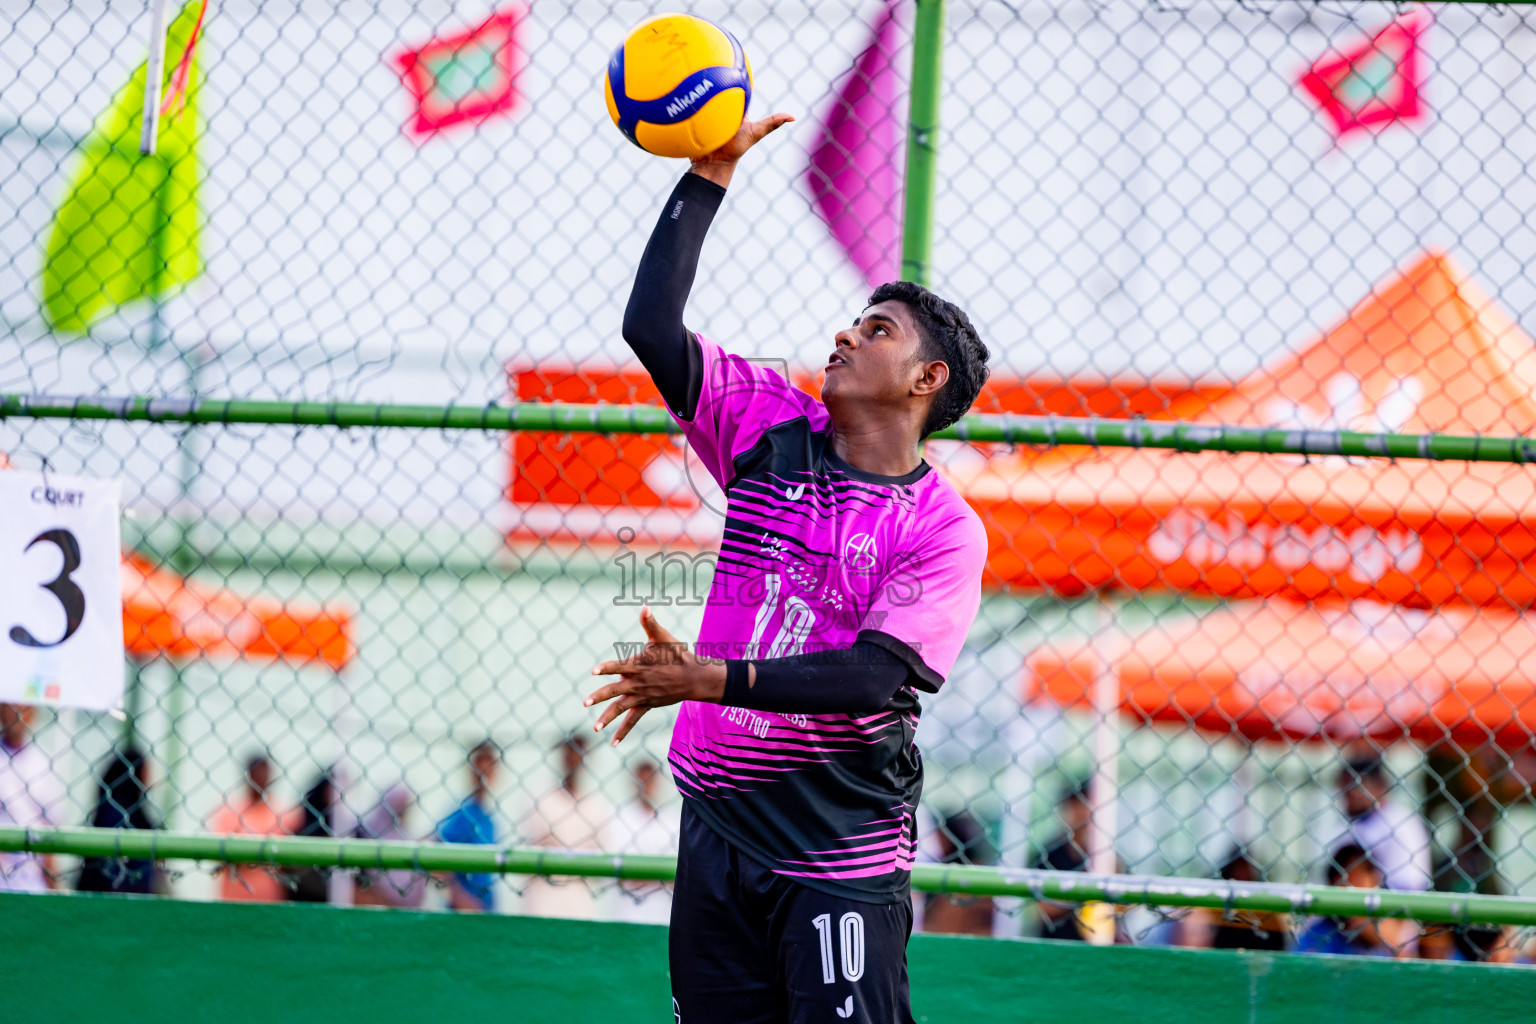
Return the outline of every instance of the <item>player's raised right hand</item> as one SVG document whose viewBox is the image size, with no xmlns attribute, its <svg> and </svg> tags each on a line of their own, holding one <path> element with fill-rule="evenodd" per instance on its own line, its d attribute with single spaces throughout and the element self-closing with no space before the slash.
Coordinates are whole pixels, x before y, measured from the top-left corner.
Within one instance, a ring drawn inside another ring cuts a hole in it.
<svg viewBox="0 0 1536 1024">
<path fill-rule="evenodd" d="M 690 167 L 691 171 L 724 187 L 728 186 L 736 164 L 745 153 L 764 138 L 784 125 L 795 120 L 794 116 L 786 113 L 776 113 L 757 121 L 744 121 L 734 137 L 723 146 L 711 153 L 693 160 Z"/>
</svg>

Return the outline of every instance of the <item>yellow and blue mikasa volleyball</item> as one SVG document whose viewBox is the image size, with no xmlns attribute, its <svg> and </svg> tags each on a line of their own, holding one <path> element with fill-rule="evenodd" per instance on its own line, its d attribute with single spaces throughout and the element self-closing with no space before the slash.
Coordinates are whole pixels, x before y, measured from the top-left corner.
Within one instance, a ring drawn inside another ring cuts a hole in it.
<svg viewBox="0 0 1536 1024">
<path fill-rule="evenodd" d="M 606 69 L 605 92 L 609 114 L 624 135 L 645 151 L 665 157 L 695 158 L 710 153 L 730 140 L 742 124 L 750 101 L 752 81 L 750 65 L 739 42 L 726 30 L 704 19 L 684 14 L 669 14 L 650 18 L 634 28 L 613 54 Z"/>
</svg>

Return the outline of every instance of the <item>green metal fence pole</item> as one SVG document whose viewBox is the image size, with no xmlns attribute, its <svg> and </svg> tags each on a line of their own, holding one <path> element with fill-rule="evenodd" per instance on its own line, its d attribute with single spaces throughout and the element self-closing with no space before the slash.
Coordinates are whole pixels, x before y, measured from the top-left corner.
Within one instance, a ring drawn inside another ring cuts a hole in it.
<svg viewBox="0 0 1536 1024">
<path fill-rule="evenodd" d="M 164 306 L 165 277 L 168 266 L 165 235 L 169 222 L 167 193 L 172 171 L 171 164 L 163 155 L 149 156 L 138 154 L 133 159 L 149 160 L 161 168 L 160 184 L 155 193 L 155 228 L 153 236 L 153 274 L 150 286 L 151 317 L 147 350 L 156 352 L 166 341 Z M 144 663 L 130 658 L 124 698 L 124 745 L 131 745 L 138 739 L 139 717 L 141 713 Z M 171 816 L 174 812 L 174 801 L 166 807 L 166 825 L 172 825 Z M 174 793 L 174 768 L 170 775 L 170 792 Z M 173 666 L 173 671 L 179 675 L 179 670 Z M 181 497 L 185 498 L 185 486 Z"/>
<path fill-rule="evenodd" d="M 314 866 L 356 870 L 463 871 L 656 881 L 670 881 L 676 876 L 673 857 L 614 853 L 558 851 L 540 847 L 504 847 L 351 839 L 243 836 L 91 828 L 27 829 L 0 826 L 0 851 L 143 859 L 177 859 L 277 866 Z M 1124 906 L 1193 907 L 1299 915 L 1412 919 L 1424 922 L 1536 926 L 1536 899 L 1475 894 L 1373 890 L 1315 885 L 1256 884 L 1204 879 L 931 865 L 915 865 L 911 882 L 917 891 L 978 896 L 1009 896 L 1066 903 L 1101 902 Z"/>
<path fill-rule="evenodd" d="M 905 173 L 901 278 L 927 286 L 930 278 L 934 212 L 937 175 L 937 150 L 942 84 L 942 62 L 945 0 L 916 0 Z"/>
<path fill-rule="evenodd" d="M 140 720 L 142 715 L 142 675 L 146 662 L 138 656 L 130 654 L 126 659 L 126 690 L 124 698 L 124 717 L 121 733 L 121 744 L 125 749 L 136 745 L 139 738 L 138 731 L 141 726 Z"/>
<path fill-rule="evenodd" d="M 0 418 L 133 421 L 239 425 L 309 426 L 623 434 L 681 433 L 677 424 L 662 407 L 526 402 L 508 406 L 433 406 L 354 403 L 130 397 L 72 397 L 0 394 Z M 1509 463 L 1536 464 L 1536 437 L 1374 433 L 1164 421 L 1013 415 L 973 415 L 931 436 L 942 439 L 1052 447 L 1139 448 L 1179 451 Z"/>
<path fill-rule="evenodd" d="M 187 682 L 185 676 L 188 667 L 180 660 L 167 657 L 165 661 L 171 672 L 167 702 L 167 728 L 165 754 L 165 801 L 163 809 L 165 827 L 174 827 L 176 818 L 182 809 L 184 796 L 180 787 L 180 770 L 186 747 L 182 737 L 184 721 Z M 195 425 L 188 425 L 178 440 L 179 467 L 178 474 L 179 503 L 174 515 L 177 541 L 170 558 L 172 568 L 185 579 L 202 562 L 191 538 L 196 521 L 190 508 L 194 489 L 200 470 L 200 461 L 196 448 Z M 204 357 L 199 346 L 195 343 L 192 348 L 182 351 L 182 358 L 186 367 L 189 401 L 197 402 Z"/>
</svg>

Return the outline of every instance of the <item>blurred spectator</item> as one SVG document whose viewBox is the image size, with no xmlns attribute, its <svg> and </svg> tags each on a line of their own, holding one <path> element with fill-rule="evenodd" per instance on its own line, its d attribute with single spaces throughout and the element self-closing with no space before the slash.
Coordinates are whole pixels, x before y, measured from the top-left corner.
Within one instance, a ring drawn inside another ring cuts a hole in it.
<svg viewBox="0 0 1536 1024">
<path fill-rule="evenodd" d="M 1528 930 L 1519 929 L 1513 926 L 1505 926 L 1499 930 L 1499 937 L 1488 952 L 1487 961 L 1491 963 L 1526 966 L 1536 963 L 1536 936 Z"/>
<path fill-rule="evenodd" d="M 1422 891 L 1430 886 L 1431 848 L 1427 828 L 1418 814 L 1390 797 L 1391 783 L 1379 755 L 1352 758 L 1341 770 L 1338 779 L 1346 822 L 1344 831 L 1329 847 L 1335 852 L 1354 845 L 1364 849 L 1382 873 L 1385 887 L 1404 891 Z"/>
<path fill-rule="evenodd" d="M 1447 816 L 1457 822 L 1457 833 L 1444 859 L 1435 866 L 1434 888 L 1443 891 L 1497 895 L 1506 892 L 1498 873 L 1494 851 L 1498 846 L 1496 831 L 1501 825 L 1503 808 L 1525 801 L 1533 777 L 1521 773 L 1536 766 L 1536 752 L 1528 750 L 1513 755 L 1490 743 L 1468 748 L 1445 741 L 1426 751 L 1425 765 L 1427 782 L 1423 812 L 1427 820 Z"/>
<path fill-rule="evenodd" d="M 1499 809 L 1490 802 L 1479 802 L 1468 805 L 1457 813 L 1457 837 L 1446 861 L 1437 867 L 1434 880 L 1435 888 L 1446 891 L 1467 893 L 1474 892 L 1492 895 L 1502 894 L 1502 886 L 1498 874 L 1493 844 L 1494 830 L 1499 817 Z"/>
<path fill-rule="evenodd" d="M 209 817 L 207 827 L 210 832 L 228 835 L 273 836 L 285 834 L 287 830 L 285 818 L 269 801 L 273 767 L 267 755 L 257 754 L 247 759 L 244 769 L 244 783 L 240 794 L 232 797 Z M 218 872 L 220 897 L 227 901 L 279 901 L 285 898 L 286 888 L 281 878 L 268 869 L 252 865 L 226 865 Z"/>
<path fill-rule="evenodd" d="M 149 765 L 144 753 L 134 745 L 110 753 L 99 769 L 97 799 L 88 824 L 97 828 L 153 830 L 160 827 L 151 810 L 148 798 L 149 780 Z M 153 861 L 148 859 L 102 858 L 84 858 L 77 881 L 79 891 L 150 894 L 159 891 L 159 873 Z"/>
<path fill-rule="evenodd" d="M 612 818 L 612 809 L 600 795 L 586 792 L 584 784 L 587 739 L 580 733 L 572 733 L 553 748 L 561 766 L 559 784 L 539 798 L 524 820 L 522 834 L 532 844 L 571 850 L 601 850 L 603 825 Z M 584 880 L 572 878 L 557 879 L 531 878 L 523 894 L 523 911 L 529 915 L 592 919 L 597 913 L 597 896 Z"/>
<path fill-rule="evenodd" d="M 497 841 L 490 794 L 500 766 L 500 750 L 492 741 L 486 740 L 473 747 L 468 756 L 471 779 L 471 790 L 455 811 L 437 825 L 436 834 L 439 842 L 492 845 Z M 449 904 L 452 909 L 466 911 L 495 912 L 494 876 L 488 872 L 460 872 L 451 874 L 449 881 Z"/>
<path fill-rule="evenodd" d="M 992 936 L 994 906 L 991 898 L 950 894 L 926 893 L 923 914 L 923 931 L 930 932 Z M 944 864 L 966 864 L 989 865 L 996 862 L 996 853 L 983 827 L 969 811 L 961 811 L 945 818 L 933 834 L 938 844 L 938 862 Z"/>
<path fill-rule="evenodd" d="M 1486 925 L 1482 926 L 1458 926 L 1454 932 L 1454 940 L 1463 960 L 1478 962 L 1486 962 L 1499 961 L 1507 951 L 1505 941 L 1505 930 L 1497 925 Z"/>
<path fill-rule="evenodd" d="M 1394 947 L 1383 934 L 1383 922 L 1378 919 L 1356 917 L 1352 918 L 1317 918 L 1297 937 L 1296 952 L 1378 956 L 1389 957 L 1394 955 Z M 1382 887 L 1383 874 L 1365 849 L 1352 843 L 1336 851 L 1326 868 L 1326 885 L 1369 889 Z"/>
<path fill-rule="evenodd" d="M 1195 908 L 1178 925 L 1178 944 L 1202 948 L 1284 950 L 1286 945 L 1286 928 L 1284 915 L 1235 910 L 1230 916 L 1222 910 L 1213 908 Z M 1221 879 L 1239 884 L 1263 882 L 1263 873 L 1243 848 L 1236 845 L 1221 866 L 1217 874 Z"/>
<path fill-rule="evenodd" d="M 657 791 L 661 776 L 658 766 L 650 760 L 642 760 L 634 766 L 632 777 L 634 791 L 631 799 L 620 807 L 614 817 L 611 832 L 603 846 L 638 854 L 668 856 L 676 854 L 679 840 L 677 823 L 661 814 L 658 804 Z M 638 923 L 668 924 L 670 918 L 671 884 L 655 882 L 627 881 L 622 883 L 615 919 Z"/>
<path fill-rule="evenodd" d="M 1457 936 L 1454 928 L 1444 925 L 1426 925 L 1420 935 L 1418 942 L 1418 958 L 1429 960 L 1463 961 L 1467 959 L 1458 947 Z"/>
<path fill-rule="evenodd" d="M 1494 831 L 1501 813 L 1492 799 L 1474 799 L 1462 802 L 1457 813 L 1457 837 L 1445 862 L 1437 866 L 1434 879 L 1435 888 L 1443 891 L 1503 895 L 1505 888 L 1497 869 L 1493 846 Z M 1451 934 L 1459 959 L 1474 961 L 1491 960 L 1502 947 L 1504 934 L 1497 926 L 1457 926 Z"/>
<path fill-rule="evenodd" d="M 426 889 L 426 879 L 422 873 L 406 869 L 361 873 L 353 901 L 358 905 L 418 908 L 423 905 Z M 385 791 L 377 805 L 362 818 L 357 830 L 358 838 L 384 840 L 409 840 L 414 838 L 403 825 L 416 798 L 403 783 L 397 783 Z"/>
<path fill-rule="evenodd" d="M 28 828 L 52 828 L 61 824 L 63 789 L 54 774 L 50 758 L 32 741 L 31 726 L 35 709 L 29 705 L 0 703 L 0 825 Z M 41 892 L 58 886 L 51 856 L 0 852 L 0 892 Z"/>
<path fill-rule="evenodd" d="M 1091 822 L 1091 810 L 1087 781 L 1070 788 L 1061 798 L 1056 809 L 1057 816 L 1064 826 L 1064 833 L 1036 857 L 1031 866 L 1037 869 L 1060 871 L 1086 871 Z M 1041 918 L 1040 938 L 1080 941 L 1085 937 L 1079 926 L 1078 906 L 1040 901 L 1037 905 Z"/>
<path fill-rule="evenodd" d="M 338 834 L 337 821 L 339 794 L 334 767 L 327 767 L 322 770 L 308 789 L 295 813 L 291 829 L 293 835 L 304 837 L 333 837 Z M 317 867 L 290 868 L 288 897 L 291 901 L 320 903 L 329 902 L 331 898 L 330 872 Z"/>
</svg>

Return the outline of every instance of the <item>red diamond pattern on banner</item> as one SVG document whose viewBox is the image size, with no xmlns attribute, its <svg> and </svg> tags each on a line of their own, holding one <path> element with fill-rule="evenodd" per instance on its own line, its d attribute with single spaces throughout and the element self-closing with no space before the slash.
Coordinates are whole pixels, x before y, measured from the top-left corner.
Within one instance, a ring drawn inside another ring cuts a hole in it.
<svg viewBox="0 0 1536 1024">
<path fill-rule="evenodd" d="M 1355 131 L 1383 127 L 1394 122 L 1421 123 L 1426 111 L 1420 94 L 1423 80 L 1421 36 L 1429 17 L 1417 11 L 1401 17 L 1370 38 L 1347 51 L 1322 58 L 1304 73 L 1299 84 L 1317 101 L 1330 121 L 1337 141 Z"/>
<path fill-rule="evenodd" d="M 420 48 L 401 52 L 392 59 L 405 85 L 416 101 L 416 114 L 406 130 L 419 137 L 429 136 L 457 123 L 478 122 L 513 109 L 517 98 L 516 81 L 525 59 L 518 43 L 518 28 L 528 9 L 524 4 L 515 4 L 492 15 L 479 26 L 453 35 L 434 39 Z"/>
</svg>

